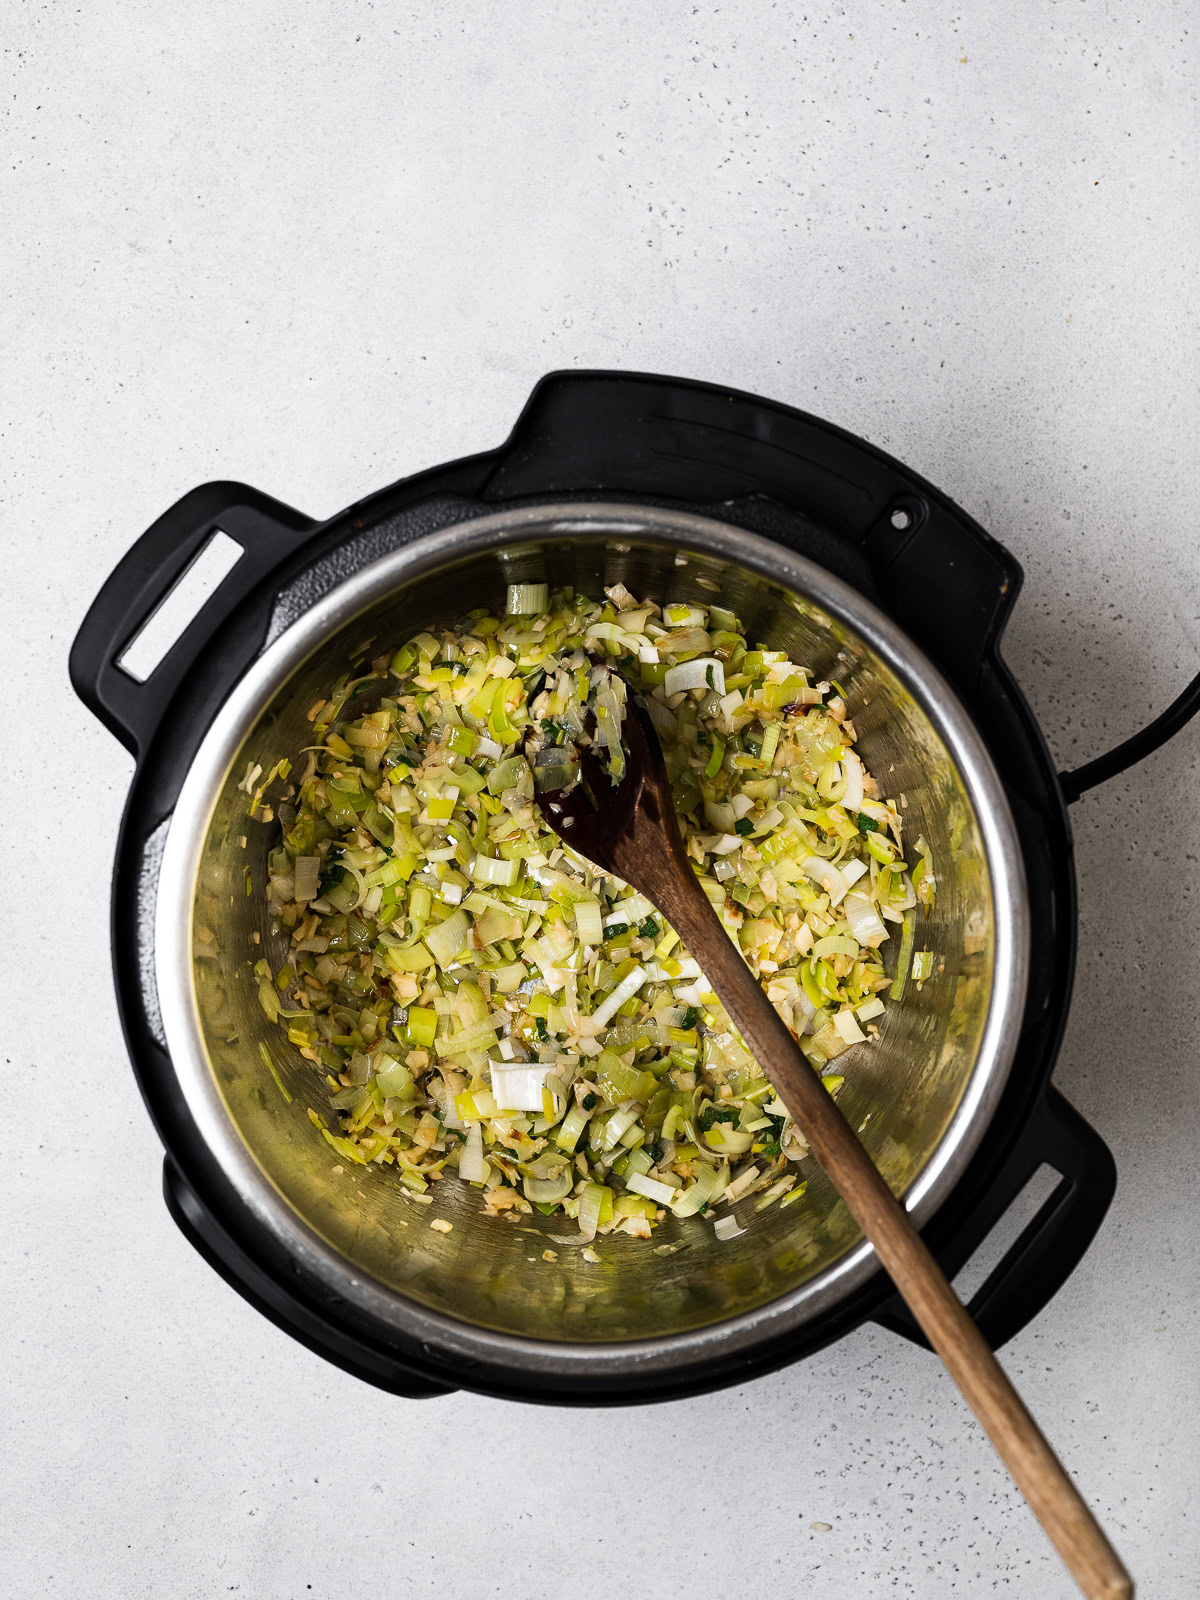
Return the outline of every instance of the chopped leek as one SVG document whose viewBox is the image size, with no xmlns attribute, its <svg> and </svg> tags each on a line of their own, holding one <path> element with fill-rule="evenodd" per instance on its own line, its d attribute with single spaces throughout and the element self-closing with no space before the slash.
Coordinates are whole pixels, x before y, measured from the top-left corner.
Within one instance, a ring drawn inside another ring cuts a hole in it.
<svg viewBox="0 0 1200 1600">
<path fill-rule="evenodd" d="M 527 583 L 525 584 L 509 584 L 508 589 L 506 611 L 509 616 L 518 617 L 535 617 L 545 610 L 549 596 L 548 585 L 544 583 Z"/>
<path fill-rule="evenodd" d="M 914 982 L 922 982 L 932 976 L 934 969 L 935 957 L 933 952 L 928 950 L 914 952 L 911 965 L 911 976 Z"/>
<path fill-rule="evenodd" d="M 491 1062 L 489 1067 L 493 1098 L 501 1109 L 541 1112 L 543 1107 L 543 1086 L 547 1074 L 552 1068 L 548 1065 L 516 1065 Z"/>
<path fill-rule="evenodd" d="M 437 1014 L 435 1010 L 411 1005 L 407 1011 L 406 1030 L 409 1043 L 417 1047 L 427 1047 L 433 1044 L 437 1026 Z"/>
<path fill-rule="evenodd" d="M 446 968 L 463 951 L 469 932 L 470 924 L 467 914 L 460 909 L 454 912 L 435 928 L 425 934 L 425 943 L 440 968 Z"/>
<path fill-rule="evenodd" d="M 628 1175 L 625 1181 L 627 1189 L 652 1200 L 658 1205 L 669 1205 L 675 1197 L 676 1191 L 669 1185 L 636 1172 Z"/>
<path fill-rule="evenodd" d="M 420 1203 L 445 1173 L 475 1186 L 476 1203 L 491 1215 L 566 1214 L 586 1240 L 615 1232 L 650 1237 L 666 1209 L 681 1220 L 714 1210 L 720 1240 L 742 1233 L 729 1207 L 750 1195 L 757 1210 L 793 1204 L 805 1193 L 793 1165 L 808 1153 L 804 1140 L 736 1033 L 696 962 L 650 902 L 573 853 L 543 826 L 535 795 L 576 780 L 578 745 L 592 741 L 615 782 L 624 768 L 622 730 L 631 692 L 641 693 L 663 744 L 684 840 L 704 893 L 833 1094 L 845 1078 L 827 1068 L 853 1046 L 868 1050 L 889 1001 L 936 972 L 934 953 L 914 950 L 916 914 L 934 910 L 935 867 L 923 837 L 906 853 L 901 816 L 859 759 L 842 691 L 744 636 L 733 612 L 700 601 L 640 602 L 618 583 L 599 601 L 534 582 L 509 585 L 503 610 L 387 641 L 369 671 L 337 680 L 314 707 L 305 765 L 278 765 L 280 832 L 261 893 L 286 952 L 277 966 L 259 959 L 250 977 L 268 1020 L 313 1068 L 313 1119 L 340 1158 L 384 1167 Z M 883 951 L 900 923 L 900 957 L 889 979 Z"/>
<path fill-rule="evenodd" d="M 480 853 L 473 858 L 471 869 L 472 875 L 476 882 L 490 885 L 510 887 L 515 883 L 519 874 L 519 862 L 516 858 L 506 859 L 496 859 Z"/>
<path fill-rule="evenodd" d="M 899 1001 L 903 997 L 911 964 L 915 934 L 915 918 L 911 908 L 903 914 L 901 941 L 896 971 L 889 993 L 892 1000 Z"/>
</svg>

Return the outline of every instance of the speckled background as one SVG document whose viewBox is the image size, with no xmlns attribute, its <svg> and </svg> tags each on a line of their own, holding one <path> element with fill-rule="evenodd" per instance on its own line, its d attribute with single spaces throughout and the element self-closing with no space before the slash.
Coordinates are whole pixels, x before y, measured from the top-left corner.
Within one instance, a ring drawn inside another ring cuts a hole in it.
<svg viewBox="0 0 1200 1600">
<path fill-rule="evenodd" d="M 749 1388 L 652 1409 L 571 1415 L 462 1396 L 418 1404 L 384 1398 L 322 1364 L 250 1311 L 179 1239 L 158 1197 L 159 1149 L 125 1062 L 107 971 L 106 879 L 130 762 L 69 693 L 65 651 L 86 603 L 129 542 L 181 492 L 210 477 L 240 478 L 321 515 L 401 474 L 501 440 L 536 377 L 554 365 L 617 365 L 708 377 L 806 406 L 894 451 L 957 498 L 1018 554 L 1028 577 L 1007 650 L 1064 766 L 1106 749 L 1174 695 L 1200 656 L 1196 507 L 1198 246 L 1195 17 L 1189 4 L 1048 3 L 963 11 L 919 0 L 880 6 L 486 3 L 26 4 L 5 18 L 3 70 L 3 663 L 9 714 L 1 837 L 6 895 L 0 1019 L 9 1108 L 0 1123 L 0 1595 L 165 1600 L 390 1596 L 806 1595 L 826 1600 L 1075 1593 L 933 1360 L 872 1328 Z M 1197 732 L 1076 808 L 1084 956 L 1058 1083 L 1110 1141 L 1122 1173 L 1117 1204 L 1085 1265 L 1004 1360 L 1154 1600 L 1196 1594 L 1200 1244 Z"/>
</svg>

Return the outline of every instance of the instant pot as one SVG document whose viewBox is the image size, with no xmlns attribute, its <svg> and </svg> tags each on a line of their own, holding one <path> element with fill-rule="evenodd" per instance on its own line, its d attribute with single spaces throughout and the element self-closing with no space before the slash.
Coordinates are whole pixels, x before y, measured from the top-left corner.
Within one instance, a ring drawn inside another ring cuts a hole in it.
<svg viewBox="0 0 1200 1600">
<path fill-rule="evenodd" d="M 761 399 L 675 378 L 570 372 L 539 383 L 505 446 L 405 479 L 320 524 L 241 484 L 211 483 L 185 496 L 139 540 L 108 580 L 80 628 L 69 663 L 76 692 L 137 758 L 113 874 L 112 945 L 118 1002 L 134 1071 L 165 1147 L 165 1199 L 182 1232 L 235 1289 L 279 1326 L 337 1365 L 395 1393 L 425 1397 L 462 1387 L 530 1400 L 602 1404 L 666 1398 L 736 1382 L 801 1357 L 870 1319 L 924 1342 L 818 1167 L 803 1205 L 760 1215 L 740 1238 L 720 1242 L 704 1219 L 667 1220 L 653 1242 L 607 1237 L 589 1262 L 562 1217 L 488 1218 L 457 1179 L 438 1186 L 442 1233 L 380 1167 L 343 1169 L 306 1114 L 329 1104 L 325 1082 L 264 1018 L 252 963 L 283 956 L 261 893 L 277 827 L 250 804 L 257 780 L 307 741 L 307 710 L 333 679 L 428 626 L 500 599 L 508 582 L 547 581 L 593 592 L 618 580 L 645 597 L 718 602 L 737 611 L 749 632 L 844 685 L 866 763 L 932 846 L 940 892 L 923 937 L 939 957 L 940 977 L 886 1012 L 880 1042 L 849 1057 L 841 1105 L 950 1276 L 956 1273 L 1044 1163 L 1060 1182 L 969 1304 L 985 1336 L 998 1347 L 1039 1312 L 1077 1265 L 1108 1209 L 1116 1179 L 1108 1148 L 1049 1082 L 1071 998 L 1077 911 L 1067 802 L 1157 747 L 1200 708 L 1200 678 L 1146 731 L 1078 773 L 1061 777 L 998 649 L 1022 576 L 1012 557 L 946 497 L 896 461 L 823 421 Z M 218 531 L 242 548 L 234 567 L 143 681 L 122 664 L 131 644 Z"/>
</svg>

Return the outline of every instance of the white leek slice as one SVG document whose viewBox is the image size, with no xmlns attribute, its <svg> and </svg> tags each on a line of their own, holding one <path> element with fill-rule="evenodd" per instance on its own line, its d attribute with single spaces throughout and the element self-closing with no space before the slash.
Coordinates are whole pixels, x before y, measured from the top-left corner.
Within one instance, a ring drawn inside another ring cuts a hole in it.
<svg viewBox="0 0 1200 1600">
<path fill-rule="evenodd" d="M 836 1013 L 832 1023 L 847 1045 L 863 1042 L 866 1037 L 859 1025 L 853 1011 L 847 1008 Z"/>
<path fill-rule="evenodd" d="M 638 966 L 627 975 L 600 1004 L 591 1015 L 593 1023 L 602 1026 L 636 993 L 647 980 L 647 969 L 643 966 Z"/>
<path fill-rule="evenodd" d="M 626 1186 L 630 1191 L 652 1200 L 659 1205 L 669 1205 L 674 1198 L 677 1191 L 667 1184 L 638 1173 L 630 1173 L 626 1179 Z"/>
<path fill-rule="evenodd" d="M 829 896 L 832 905 L 838 905 L 846 895 L 850 887 L 839 868 L 824 859 L 814 855 L 806 856 L 801 864 L 806 874 L 821 886 Z"/>
<path fill-rule="evenodd" d="M 527 1063 L 513 1064 L 488 1061 L 493 1096 L 500 1110 L 541 1112 L 543 1108 L 542 1092 L 546 1075 L 554 1069 L 552 1064 Z"/>
<path fill-rule="evenodd" d="M 699 657 L 670 668 L 665 675 L 663 686 L 665 693 L 669 696 L 679 692 L 706 688 L 711 689 L 719 696 L 724 696 L 726 692 L 723 663 L 714 657 Z"/>
</svg>

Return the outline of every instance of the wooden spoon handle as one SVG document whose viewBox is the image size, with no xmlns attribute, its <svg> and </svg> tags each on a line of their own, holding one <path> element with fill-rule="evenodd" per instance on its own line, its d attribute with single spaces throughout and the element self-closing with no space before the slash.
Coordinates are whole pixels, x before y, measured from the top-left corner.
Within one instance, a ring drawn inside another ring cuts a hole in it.
<svg viewBox="0 0 1200 1600">
<path fill-rule="evenodd" d="M 1132 1581 L 1073 1483 L 918 1233 L 729 938 L 691 872 L 656 870 L 658 863 L 641 863 L 640 886 L 659 906 L 701 966 L 745 1040 L 807 1138 L 812 1149 L 991 1440 L 1023 1495 L 1089 1600 L 1133 1596 Z"/>
</svg>

